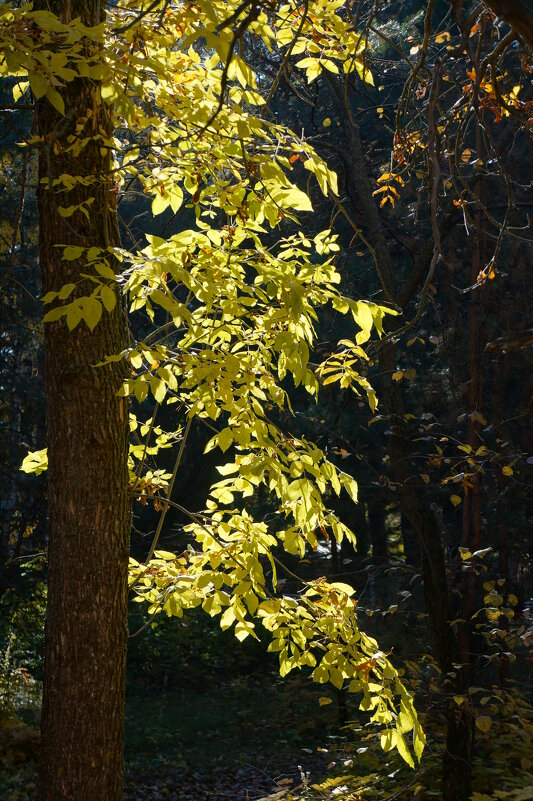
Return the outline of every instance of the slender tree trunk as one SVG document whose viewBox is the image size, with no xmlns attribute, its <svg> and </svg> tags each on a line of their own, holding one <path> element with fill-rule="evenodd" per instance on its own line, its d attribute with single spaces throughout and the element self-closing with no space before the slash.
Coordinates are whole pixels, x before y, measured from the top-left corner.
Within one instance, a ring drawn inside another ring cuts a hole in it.
<svg viewBox="0 0 533 801">
<path fill-rule="evenodd" d="M 443 801 L 467 801 L 471 792 L 471 763 L 473 724 L 472 708 L 468 702 L 458 706 L 453 699 L 453 695 L 468 695 L 468 673 L 461 665 L 461 654 L 458 642 L 450 624 L 449 595 L 447 583 L 445 556 L 438 520 L 425 501 L 423 483 L 418 473 L 411 468 L 409 438 L 404 421 L 403 404 L 397 385 L 390 380 L 383 382 L 380 394 L 388 411 L 392 430 L 390 451 L 394 478 L 397 485 L 400 506 L 417 537 L 421 548 L 425 604 L 429 619 L 436 661 L 444 676 L 444 688 L 445 694 L 444 709 L 447 723 L 446 748 L 443 760 Z M 380 354 L 380 367 L 383 375 L 391 374 L 396 364 L 395 343 L 389 342 L 382 347 Z"/>
<path fill-rule="evenodd" d="M 461 664 L 459 644 L 450 623 L 449 600 L 443 542 L 437 519 L 424 500 L 424 486 L 418 472 L 411 464 L 411 446 L 404 419 L 404 407 L 400 387 L 390 379 L 397 368 L 396 343 L 390 341 L 382 344 L 379 356 L 381 383 L 380 393 L 392 430 L 390 452 L 394 480 L 398 488 L 398 501 L 401 511 L 415 533 L 421 549 L 425 599 L 437 662 L 446 679 L 445 713 L 447 724 L 446 750 L 443 762 L 443 801 L 468 801 L 471 787 L 471 760 L 473 720 L 470 704 L 466 703 L 459 707 L 453 700 L 453 695 L 467 693 L 468 684 L 466 671 L 454 665 Z M 374 198 L 364 159 L 364 150 L 359 128 L 355 120 L 346 113 L 344 92 L 341 84 L 328 74 L 328 79 L 342 119 L 347 120 L 344 129 L 348 151 L 345 157 L 347 175 L 364 216 L 366 235 L 374 250 L 377 271 L 386 298 L 401 307 L 405 306 L 426 276 L 434 243 L 421 249 L 410 276 L 402 287 L 398 287 L 385 231 Z M 442 234 L 453 225 L 454 215 L 450 213 L 444 217 Z"/>
<path fill-rule="evenodd" d="M 368 522 L 372 546 L 372 561 L 375 566 L 384 566 L 388 564 L 388 550 L 387 535 L 385 525 L 385 507 L 383 502 L 383 498 L 371 491 L 368 496 L 367 508 L 368 512 Z"/>
<path fill-rule="evenodd" d="M 130 515 L 127 466 L 128 409 L 125 400 L 116 396 L 124 376 L 122 362 L 95 368 L 106 355 L 120 352 L 127 345 L 118 292 L 113 311 L 105 311 L 92 333 L 83 321 L 70 332 L 64 320 L 45 324 L 49 518 L 48 595 L 39 801 L 118 801 L 122 798 L 123 760 L 122 754 L 125 660 L 127 633 L 127 574 Z M 80 77 L 61 90 L 66 112 L 62 116 L 44 99 L 37 102 L 37 119 L 42 142 L 38 189 L 40 266 L 44 293 L 58 290 L 67 283 L 77 284 L 71 298 L 90 296 L 97 285 L 80 275 L 92 272 L 84 254 L 76 261 L 64 261 L 62 245 L 105 248 L 120 243 L 109 178 L 110 154 L 101 137 L 112 135 L 111 113 L 102 103 L 99 83 Z M 102 22 L 103 6 L 98 0 L 51 0 L 40 4 L 67 23 L 78 16 L 88 27 Z M 80 181 L 69 192 L 52 182 L 63 174 L 93 178 L 85 187 Z M 58 208 L 87 203 L 88 218 L 81 210 L 64 219 Z M 77 140 L 81 149 L 69 147 Z"/>
</svg>

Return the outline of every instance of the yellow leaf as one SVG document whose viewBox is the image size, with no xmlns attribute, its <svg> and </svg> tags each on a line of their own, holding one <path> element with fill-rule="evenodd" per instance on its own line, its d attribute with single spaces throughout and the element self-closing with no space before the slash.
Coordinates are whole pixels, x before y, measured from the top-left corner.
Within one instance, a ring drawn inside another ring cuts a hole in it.
<svg viewBox="0 0 533 801">
<path fill-rule="evenodd" d="M 48 465 L 47 456 L 47 448 L 33 452 L 29 452 L 24 459 L 20 468 L 23 471 L 27 473 L 34 473 L 38 475 L 46 470 Z"/>
<path fill-rule="evenodd" d="M 477 717 L 475 722 L 478 729 L 484 733 L 487 733 L 491 729 L 492 725 L 492 718 L 486 715 L 482 715 Z"/>
<path fill-rule="evenodd" d="M 27 89 L 29 85 L 29 81 L 18 81 L 13 87 L 12 93 L 13 97 L 15 103 L 23 96 Z"/>
<path fill-rule="evenodd" d="M 165 211 L 170 204 L 170 196 L 168 193 L 162 194 L 159 189 L 152 202 L 152 213 L 155 217 Z"/>
<path fill-rule="evenodd" d="M 507 465 L 502 468 L 502 473 L 506 476 L 510 476 L 514 474 L 513 468 L 511 466 Z"/>
<path fill-rule="evenodd" d="M 224 428 L 218 436 L 218 445 L 220 449 L 224 452 L 228 450 L 231 445 L 233 441 L 233 434 L 230 428 Z"/>
<path fill-rule="evenodd" d="M 56 89 L 50 86 L 46 92 L 46 98 L 51 104 L 60 114 L 64 116 L 65 110 L 64 100 Z"/>
<path fill-rule="evenodd" d="M 149 381 L 151 390 L 154 397 L 157 402 L 160 403 L 164 400 L 166 393 L 166 386 L 165 382 L 155 376 L 151 376 Z"/>
<path fill-rule="evenodd" d="M 113 310 L 116 304 L 116 297 L 115 293 L 112 288 L 108 285 L 102 285 L 100 292 L 101 299 L 105 308 L 109 313 Z"/>
<path fill-rule="evenodd" d="M 458 450 L 460 450 L 468 454 L 470 454 L 472 451 L 472 446 L 468 445 L 460 445 L 458 446 Z"/>
<path fill-rule="evenodd" d="M 374 86 L 374 80 L 373 76 L 371 72 L 368 68 L 365 62 L 360 59 L 355 59 L 355 67 L 358 74 L 361 79 L 366 83 L 370 85 Z M 351 62 L 345 62 L 345 64 L 349 64 Z"/>
<path fill-rule="evenodd" d="M 58 206 L 57 210 L 60 215 L 61 216 L 65 218 L 71 216 L 78 207 L 74 205 L 73 205 L 66 207 Z"/>
<path fill-rule="evenodd" d="M 380 740 L 381 747 L 386 753 L 396 746 L 398 737 L 398 733 L 392 729 L 387 729 L 381 733 Z"/>
<path fill-rule="evenodd" d="M 450 500 L 452 504 L 456 507 L 461 504 L 462 500 L 460 496 L 454 494 L 450 496 Z"/>
<path fill-rule="evenodd" d="M 46 95 L 47 91 L 49 87 L 49 83 L 41 72 L 30 72 L 28 76 L 29 80 L 30 87 L 36 99 L 39 99 Z"/>
<path fill-rule="evenodd" d="M 67 246 L 64 250 L 62 255 L 63 260 L 70 261 L 78 259 L 84 251 L 84 247 L 74 246 Z"/>
<path fill-rule="evenodd" d="M 407 748 L 405 740 L 402 734 L 397 730 L 397 741 L 396 746 L 399 754 L 410 767 L 414 769 L 414 762 L 412 757 Z"/>
<path fill-rule="evenodd" d="M 324 119 L 322 125 L 327 128 L 331 126 L 331 120 L 329 117 Z"/>
<path fill-rule="evenodd" d="M 338 582 L 334 582 L 336 583 L 331 584 L 332 587 L 349 596 L 349 597 L 353 595 L 355 591 L 352 586 L 344 583 Z"/>
<path fill-rule="evenodd" d="M 319 705 L 322 706 L 328 705 L 332 703 L 332 699 L 328 697 L 320 697 L 319 700 Z"/>
<path fill-rule="evenodd" d="M 221 617 L 220 623 L 220 627 L 224 630 L 228 629 L 232 625 L 235 619 L 234 607 L 230 606 L 224 612 Z"/>
</svg>

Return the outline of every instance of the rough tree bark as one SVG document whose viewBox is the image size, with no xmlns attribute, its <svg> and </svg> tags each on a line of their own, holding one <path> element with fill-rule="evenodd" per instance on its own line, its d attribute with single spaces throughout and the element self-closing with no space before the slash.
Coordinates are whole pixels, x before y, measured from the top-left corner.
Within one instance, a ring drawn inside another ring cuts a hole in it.
<svg viewBox="0 0 533 801">
<path fill-rule="evenodd" d="M 106 355 L 122 351 L 127 343 L 118 295 L 113 312 L 105 312 L 92 333 L 83 321 L 71 332 L 63 320 L 45 324 L 49 523 L 48 599 L 39 801 L 119 801 L 122 797 L 123 769 L 122 751 L 125 662 L 127 635 L 127 573 L 130 518 L 127 465 L 128 410 L 125 400 L 116 396 L 124 376 L 121 362 L 98 368 L 93 366 Z M 111 111 L 102 104 L 99 82 L 79 78 L 61 90 L 65 105 L 65 116 L 60 115 L 44 98 L 35 103 L 41 143 L 38 186 L 40 268 L 44 293 L 70 282 L 78 284 L 71 298 L 89 296 L 96 285 L 79 276 L 89 270 L 83 257 L 76 261 L 62 261 L 62 245 L 103 248 L 119 243 L 116 211 L 113 206 L 109 173 L 110 150 L 102 146 L 101 135 L 112 134 Z M 88 27 L 102 22 L 104 5 L 97 0 L 50 0 L 39 4 L 67 23 L 79 16 Z M 94 182 L 86 186 L 78 182 L 69 192 L 51 182 L 61 175 L 92 176 Z M 89 218 L 79 211 L 66 219 L 59 214 L 58 208 L 85 203 L 90 197 Z M 90 138 L 77 154 L 70 146 L 73 136 Z"/>
</svg>

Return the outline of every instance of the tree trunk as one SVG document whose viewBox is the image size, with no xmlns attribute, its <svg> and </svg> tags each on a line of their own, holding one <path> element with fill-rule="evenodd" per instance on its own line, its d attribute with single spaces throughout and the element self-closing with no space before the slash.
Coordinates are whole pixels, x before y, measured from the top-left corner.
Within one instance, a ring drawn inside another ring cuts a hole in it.
<svg viewBox="0 0 533 801">
<path fill-rule="evenodd" d="M 473 718 L 470 703 L 458 707 L 451 696 L 466 693 L 468 686 L 466 671 L 461 668 L 460 651 L 455 634 L 450 624 L 449 599 L 443 543 L 436 516 L 427 506 L 424 497 L 424 486 L 417 469 L 412 466 L 410 442 L 404 419 L 404 407 L 400 387 L 390 378 L 397 368 L 395 341 L 386 341 L 380 346 L 379 361 L 381 384 L 380 392 L 392 432 L 390 450 L 393 477 L 398 489 L 397 497 L 400 509 L 415 533 L 421 549 L 425 600 L 437 663 L 446 678 L 445 712 L 447 724 L 446 750 L 443 762 L 443 801 L 467 801 L 470 795 Z M 366 235 L 373 248 L 377 271 L 386 299 L 404 308 L 423 280 L 431 259 L 432 247 L 425 246 L 421 249 L 410 276 L 402 287 L 398 287 L 386 235 L 373 193 L 364 159 L 364 149 L 359 128 L 353 117 L 346 113 L 343 85 L 329 75 L 326 76 L 339 109 L 340 118 L 345 120 L 344 131 L 347 147 L 345 158 L 347 176 L 364 215 Z M 454 216 L 451 212 L 443 221 L 444 232 L 452 225 Z"/>
<path fill-rule="evenodd" d="M 450 624 L 449 598 L 443 542 L 436 517 L 425 501 L 424 486 L 419 474 L 411 467 L 409 438 L 404 419 L 404 409 L 398 386 L 390 380 L 383 380 L 381 394 L 391 422 L 391 439 L 390 452 L 394 479 L 397 485 L 400 507 L 417 536 L 422 552 L 425 606 L 428 613 L 436 660 L 444 676 L 444 690 L 446 694 L 444 709 L 447 725 L 446 748 L 443 760 L 443 801 L 468 801 L 471 791 L 471 761 L 473 726 L 472 706 L 468 702 L 458 706 L 453 699 L 453 695 L 468 694 L 468 673 L 461 665 L 461 656 L 457 639 Z M 390 376 L 396 367 L 396 345 L 387 341 L 380 350 L 380 368 L 383 377 Z"/>
<path fill-rule="evenodd" d="M 374 492 L 369 492 L 367 504 L 368 519 L 368 523 L 372 545 L 372 563 L 377 566 L 384 566 L 388 565 L 388 546 L 386 529 L 385 524 L 385 506 L 381 497 Z"/>
<path fill-rule="evenodd" d="M 115 308 L 110 312 L 105 311 L 92 333 L 83 321 L 70 332 L 64 320 L 45 324 L 49 521 L 48 591 L 39 799 L 45 801 L 118 801 L 122 798 L 123 770 L 123 720 L 127 626 L 127 575 L 130 516 L 127 464 L 128 404 L 116 395 L 125 374 L 122 362 L 102 367 L 93 367 L 107 355 L 121 352 L 126 346 L 126 333 L 117 289 Z M 68 282 L 77 284 L 71 298 L 90 296 L 97 285 L 79 275 L 92 272 L 84 253 L 77 261 L 62 260 L 62 245 L 103 248 L 119 245 L 116 211 L 112 202 L 109 149 L 102 146 L 102 134 L 112 135 L 111 112 L 102 104 L 99 82 L 80 77 L 61 90 L 66 115 L 59 114 L 44 98 L 35 104 L 42 147 L 40 154 L 38 199 L 40 264 L 43 292 L 56 291 Z M 103 21 L 103 5 L 97 0 L 51 0 L 40 4 L 68 23 L 77 16 L 89 27 Z M 69 192 L 51 182 L 62 174 L 93 177 L 93 184 L 77 183 Z M 88 218 L 81 210 L 64 219 L 57 209 L 82 204 L 91 198 Z M 77 153 L 71 142 L 88 138 Z"/>
</svg>

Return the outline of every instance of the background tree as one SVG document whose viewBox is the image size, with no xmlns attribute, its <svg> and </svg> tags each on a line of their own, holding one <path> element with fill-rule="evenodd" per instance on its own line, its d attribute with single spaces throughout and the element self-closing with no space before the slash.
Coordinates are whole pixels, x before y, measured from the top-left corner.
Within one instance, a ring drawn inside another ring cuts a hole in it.
<svg viewBox="0 0 533 801">
<path fill-rule="evenodd" d="M 471 764 L 476 704 L 468 689 L 477 683 L 482 646 L 476 621 L 485 571 L 470 555 L 490 544 L 496 555 L 490 570 L 501 570 L 512 588 L 516 573 L 508 573 L 508 543 L 490 535 L 494 497 L 512 490 L 503 483 L 521 461 L 524 478 L 528 468 L 519 451 L 529 452 L 525 429 L 519 430 L 527 417 L 528 381 L 525 377 L 504 391 L 507 403 L 516 404 L 513 418 L 517 427 L 512 466 L 504 463 L 510 457 L 509 440 L 492 441 L 501 407 L 493 403 L 505 382 L 498 366 L 485 355 L 486 326 L 502 327 L 506 316 L 502 304 L 493 304 L 498 282 L 504 281 L 517 332 L 528 328 L 527 312 L 520 301 L 524 286 L 517 270 L 508 282 L 504 265 L 513 251 L 525 265 L 532 241 L 525 235 L 527 201 L 519 162 L 502 155 L 511 139 L 521 154 L 530 151 L 530 54 L 516 51 L 514 31 L 505 32 L 499 22 L 477 5 L 456 4 L 454 17 L 445 4 L 387 4 L 381 9 L 360 2 L 353 19 L 363 28 L 374 50 L 366 53 L 368 72 L 365 86 L 351 76 L 341 80 L 324 69 L 318 80 L 310 48 L 299 65 L 307 69 L 307 87 L 295 70 L 286 76 L 285 95 L 294 90 L 295 127 L 301 125 L 344 176 L 340 203 L 332 208 L 345 250 L 344 273 L 360 292 L 362 280 L 375 286 L 377 294 L 405 311 L 406 319 L 376 350 L 389 447 L 373 483 L 381 507 L 400 510 L 404 556 L 423 571 L 425 603 L 429 617 L 434 654 L 446 680 L 443 702 L 449 722 L 442 783 L 445 798 L 469 798 L 468 768 Z M 424 381 L 425 358 L 414 354 L 428 342 L 434 344 L 432 368 Z M 348 456 L 351 438 L 330 422 L 330 433 Z M 441 390 L 450 391 L 447 413 Z M 494 620 L 512 612 L 489 612 Z M 447 387 L 447 375 L 454 376 L 454 385 Z M 470 700 L 458 709 L 457 698 Z M 499 444 L 505 442 L 505 454 L 499 452 Z M 486 374 L 496 368 L 498 377 Z M 418 549 L 410 540 L 415 533 Z"/>
</svg>

